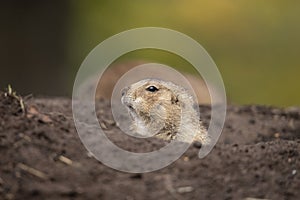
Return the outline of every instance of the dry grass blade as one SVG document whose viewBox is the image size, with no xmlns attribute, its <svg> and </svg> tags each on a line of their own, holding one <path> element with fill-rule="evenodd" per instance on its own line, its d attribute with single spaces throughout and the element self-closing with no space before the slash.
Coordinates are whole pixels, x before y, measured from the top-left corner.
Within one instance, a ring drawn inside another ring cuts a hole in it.
<svg viewBox="0 0 300 200">
<path fill-rule="evenodd" d="M 44 173 L 38 170 L 28 166 L 22 163 L 19 163 L 17 166 L 24 171 L 25 171 L 35 176 L 45 180 L 48 179 L 47 175 Z"/>
<path fill-rule="evenodd" d="M 14 98 L 18 100 L 19 102 L 19 104 L 23 114 L 25 114 L 25 105 L 23 100 L 21 96 L 17 95 L 16 91 L 13 91 L 13 90 L 10 84 L 9 84 L 7 88 L 7 93 L 5 93 L 5 96 L 9 96 Z"/>
<path fill-rule="evenodd" d="M 23 99 L 20 97 L 19 96 L 19 101 L 22 112 L 25 113 L 25 107 Z"/>
<path fill-rule="evenodd" d="M 8 88 L 8 95 L 12 96 L 12 92 L 13 93 L 11 85 L 9 83 L 7 90 Z"/>
</svg>

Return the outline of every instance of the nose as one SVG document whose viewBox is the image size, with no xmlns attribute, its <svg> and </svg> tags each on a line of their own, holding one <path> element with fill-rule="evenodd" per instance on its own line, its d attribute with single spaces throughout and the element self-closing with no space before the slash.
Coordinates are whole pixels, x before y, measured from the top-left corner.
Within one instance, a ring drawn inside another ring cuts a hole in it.
<svg viewBox="0 0 300 200">
<path fill-rule="evenodd" d="M 122 89 L 121 94 L 123 96 L 126 94 L 129 89 L 129 87 L 126 87 Z"/>
</svg>

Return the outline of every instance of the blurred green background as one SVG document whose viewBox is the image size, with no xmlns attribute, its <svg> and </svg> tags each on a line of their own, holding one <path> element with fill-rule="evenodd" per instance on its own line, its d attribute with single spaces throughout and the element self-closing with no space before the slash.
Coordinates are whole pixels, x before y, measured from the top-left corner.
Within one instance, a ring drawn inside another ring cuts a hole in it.
<svg viewBox="0 0 300 200">
<path fill-rule="evenodd" d="M 209 53 L 217 65 L 223 77 L 228 96 L 231 102 L 237 104 L 263 104 L 281 106 L 300 105 L 300 64 L 299 60 L 300 40 L 300 2 L 295 0 L 272 0 L 209 1 L 192 0 L 188 1 L 177 0 L 169 1 L 143 1 L 139 0 L 123 1 L 51 1 L 47 3 L 38 1 L 6 3 L 1 14 L 5 19 L 0 42 L 7 41 L 1 48 L 4 63 L 0 72 L 0 83 L 2 88 L 9 82 L 24 93 L 35 93 L 47 95 L 70 95 L 72 85 L 76 71 L 83 60 L 92 49 L 102 41 L 115 34 L 132 28 L 150 26 L 164 27 L 176 30 L 188 35 L 200 43 Z M 146 50 L 128 55 L 121 59 L 152 60 L 173 66 L 191 72 L 178 57 L 164 52 Z M 20 75 L 21 71 L 24 76 Z"/>
</svg>

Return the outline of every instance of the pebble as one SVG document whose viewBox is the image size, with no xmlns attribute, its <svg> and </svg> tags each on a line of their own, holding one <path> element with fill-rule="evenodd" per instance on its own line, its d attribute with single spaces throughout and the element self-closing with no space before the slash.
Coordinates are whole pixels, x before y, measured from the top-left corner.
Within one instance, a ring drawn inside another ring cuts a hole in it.
<svg viewBox="0 0 300 200">
<path fill-rule="evenodd" d="M 193 191 L 195 189 L 193 187 L 189 186 L 184 186 L 186 187 L 181 187 L 177 188 L 177 192 L 182 194 L 183 193 L 188 193 Z"/>
<path fill-rule="evenodd" d="M 275 138 L 279 138 L 280 137 L 280 133 L 275 133 L 274 136 Z"/>
<path fill-rule="evenodd" d="M 190 160 L 188 156 L 186 156 L 182 159 L 186 162 Z"/>
</svg>

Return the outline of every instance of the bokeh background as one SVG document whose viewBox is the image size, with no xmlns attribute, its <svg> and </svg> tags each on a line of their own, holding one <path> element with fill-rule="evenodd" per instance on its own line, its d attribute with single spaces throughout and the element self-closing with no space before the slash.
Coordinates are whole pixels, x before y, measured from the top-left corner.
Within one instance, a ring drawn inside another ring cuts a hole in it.
<svg viewBox="0 0 300 200">
<path fill-rule="evenodd" d="M 46 95 L 70 95 L 76 72 L 83 60 L 92 49 L 102 41 L 111 36 L 125 30 L 138 27 L 155 26 L 173 29 L 189 35 L 205 47 L 220 69 L 230 101 L 236 104 L 260 104 L 284 106 L 300 105 L 300 63 L 299 59 L 300 41 L 300 1 L 294 0 L 268 0 L 212 1 L 208 0 L 202 1 L 196 0 L 184 1 L 180 0 L 164 1 L 142 1 L 138 0 L 124 1 L 119 0 L 111 1 L 96 0 L 88 1 L 81 0 L 75 1 L 65 1 L 61 0 L 45 1 L 33 0 L 27 1 L 14 0 L 10 1 L 1 1 L 0 6 L 0 56 L 1 60 L 0 77 L 0 89 L 5 88 L 7 84 L 11 84 L 17 91 L 23 94 Z M 133 59 L 154 61 L 173 66 L 184 71 L 192 73 L 193 71 L 185 62 L 176 56 L 166 52 L 151 50 L 145 50 L 122 56 L 118 61 Z"/>
</svg>

